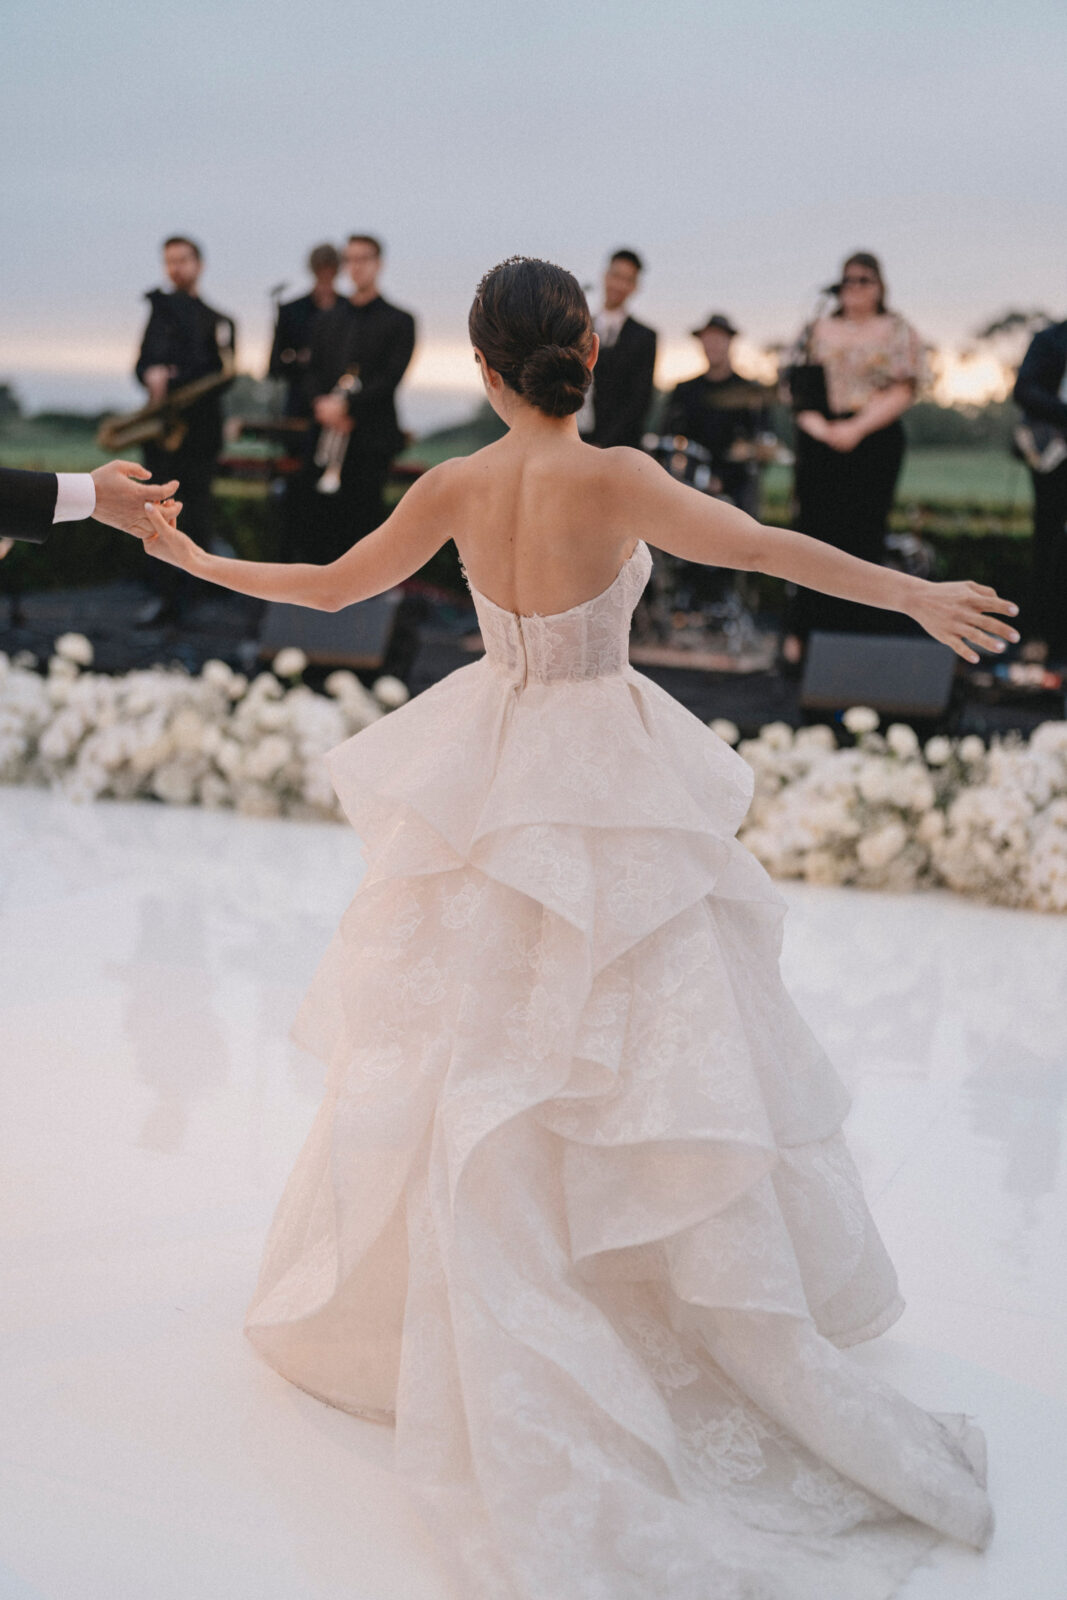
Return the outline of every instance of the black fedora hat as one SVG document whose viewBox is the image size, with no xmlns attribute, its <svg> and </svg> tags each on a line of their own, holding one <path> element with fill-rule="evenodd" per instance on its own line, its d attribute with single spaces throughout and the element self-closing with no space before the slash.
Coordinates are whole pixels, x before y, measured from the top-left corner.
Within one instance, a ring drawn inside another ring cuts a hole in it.
<svg viewBox="0 0 1067 1600">
<path fill-rule="evenodd" d="M 736 336 L 739 331 L 731 322 L 725 314 L 717 312 L 710 314 L 700 326 L 691 330 L 693 335 L 697 337 L 705 331 L 711 328 L 717 328 L 731 337 Z"/>
</svg>

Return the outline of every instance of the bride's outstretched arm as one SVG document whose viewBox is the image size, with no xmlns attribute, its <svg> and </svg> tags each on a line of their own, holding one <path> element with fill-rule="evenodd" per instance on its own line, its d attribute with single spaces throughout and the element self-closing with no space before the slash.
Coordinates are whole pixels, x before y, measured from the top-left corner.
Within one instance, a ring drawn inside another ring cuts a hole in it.
<svg viewBox="0 0 1067 1600">
<path fill-rule="evenodd" d="M 652 460 L 636 451 L 619 452 L 628 510 L 645 541 L 688 561 L 741 570 L 759 571 L 845 600 L 908 614 L 929 633 L 971 663 L 980 660 L 973 646 L 999 651 L 1018 639 L 1015 629 L 999 618 L 1018 614 L 1018 607 L 986 586 L 970 582 L 933 583 L 854 557 L 820 540 L 790 530 L 762 525 L 745 513 L 676 482 Z"/>
<path fill-rule="evenodd" d="M 333 562 L 322 566 L 308 563 L 271 563 L 220 557 L 203 550 L 176 526 L 176 506 L 160 508 L 146 504 L 146 517 L 153 530 L 144 541 L 147 552 L 200 578 L 254 598 L 286 602 L 331 612 L 391 589 L 419 569 L 451 537 L 448 484 L 450 462 L 442 464 L 415 481 L 386 522 Z"/>
</svg>

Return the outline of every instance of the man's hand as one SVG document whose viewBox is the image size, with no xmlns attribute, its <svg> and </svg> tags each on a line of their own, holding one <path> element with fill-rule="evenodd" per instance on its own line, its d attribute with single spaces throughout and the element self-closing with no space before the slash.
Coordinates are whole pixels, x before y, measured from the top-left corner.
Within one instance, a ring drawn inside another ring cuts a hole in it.
<svg viewBox="0 0 1067 1600">
<path fill-rule="evenodd" d="M 347 433 L 352 430 L 353 424 L 345 398 L 340 395 L 327 394 L 319 397 L 314 401 L 314 414 L 320 425 L 341 433 Z"/>
<path fill-rule="evenodd" d="M 177 479 L 163 485 L 145 484 L 152 474 L 139 463 L 117 460 L 109 462 L 92 473 L 96 496 L 94 519 L 143 539 L 154 531 L 145 511 L 145 502 L 158 503 L 170 498 L 178 487 Z"/>
<path fill-rule="evenodd" d="M 14 540 L 8 537 L 0 538 L 0 560 L 4 559 L 10 551 L 14 544 Z"/>
</svg>

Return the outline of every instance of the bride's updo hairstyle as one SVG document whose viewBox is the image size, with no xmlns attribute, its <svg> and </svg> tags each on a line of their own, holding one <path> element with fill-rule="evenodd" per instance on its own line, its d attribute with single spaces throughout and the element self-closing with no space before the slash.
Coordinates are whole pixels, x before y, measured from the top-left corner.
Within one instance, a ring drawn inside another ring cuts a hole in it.
<svg viewBox="0 0 1067 1600">
<path fill-rule="evenodd" d="M 536 258 L 512 257 L 490 270 L 478 286 L 469 316 L 469 334 L 472 343 L 507 386 L 545 414 L 558 418 L 579 411 L 593 377 L 586 364 L 593 342 L 592 322 L 585 295 L 571 272 Z"/>
</svg>

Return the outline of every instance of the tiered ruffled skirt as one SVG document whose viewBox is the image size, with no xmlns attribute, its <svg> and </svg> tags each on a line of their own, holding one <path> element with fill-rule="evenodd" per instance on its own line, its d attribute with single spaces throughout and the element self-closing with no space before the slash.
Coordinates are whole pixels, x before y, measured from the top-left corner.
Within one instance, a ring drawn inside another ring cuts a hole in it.
<svg viewBox="0 0 1067 1600">
<path fill-rule="evenodd" d="M 396 1460 L 455 1564 L 460 1594 L 498 1600 L 880 1600 L 892 1593 L 940 1532 L 982 1546 L 992 1530 L 979 1432 L 962 1417 L 932 1417 L 877 1381 L 838 1348 L 881 1332 L 902 1310 L 896 1283 L 839 1131 L 848 1097 L 778 979 L 781 901 L 760 866 L 733 838 L 752 793 L 746 764 L 664 692 L 636 673 L 515 689 L 486 661 L 464 668 L 332 753 L 331 775 L 366 854 L 367 872 L 304 1003 L 296 1036 L 329 1064 L 327 1094 L 274 1221 L 247 1332 L 282 1375 L 337 1407 L 396 1423 Z"/>
</svg>

